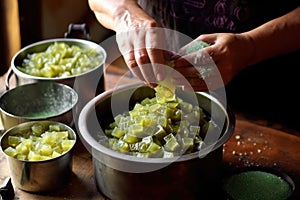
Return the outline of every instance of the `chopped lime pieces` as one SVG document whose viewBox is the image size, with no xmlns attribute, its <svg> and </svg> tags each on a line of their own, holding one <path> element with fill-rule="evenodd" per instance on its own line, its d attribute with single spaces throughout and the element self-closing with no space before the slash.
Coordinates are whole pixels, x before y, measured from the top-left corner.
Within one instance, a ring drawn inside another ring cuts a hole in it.
<svg viewBox="0 0 300 200">
<path fill-rule="evenodd" d="M 52 156 L 50 157 L 54 158 L 59 157 L 61 154 L 56 151 L 53 151 Z"/>
<path fill-rule="evenodd" d="M 42 144 L 40 148 L 39 147 L 39 152 L 41 155 L 48 156 L 52 154 L 53 152 L 53 151 L 52 147 L 48 144 Z"/>
<path fill-rule="evenodd" d="M 198 150 L 202 140 L 202 136 L 206 134 L 207 127 L 210 120 L 204 113 L 203 109 L 197 106 L 183 100 L 176 96 L 175 92 L 162 85 L 158 85 L 155 89 L 155 97 L 149 98 L 148 97 L 139 102 L 134 105 L 133 109 L 128 112 L 116 115 L 113 122 L 109 124 L 105 131 L 106 136 L 109 138 L 106 142 L 100 141 L 103 144 L 109 148 L 120 152 L 139 157 L 162 158 L 169 158 L 180 155 L 193 152 Z"/>
<path fill-rule="evenodd" d="M 8 156 L 15 157 L 18 153 L 16 149 L 12 147 L 9 147 L 4 150 L 4 151 Z"/>
<path fill-rule="evenodd" d="M 168 88 L 167 86 L 159 85 L 156 88 L 155 86 L 156 95 L 156 99 L 158 103 L 163 104 L 168 102 L 172 102 L 176 100 L 176 95 L 175 97 L 174 89 L 172 88 Z"/>
<path fill-rule="evenodd" d="M 33 135 L 35 135 L 40 136 L 44 131 L 44 127 L 40 124 L 34 124 L 31 128 Z"/>
<path fill-rule="evenodd" d="M 112 132 L 111 135 L 115 137 L 120 138 L 125 134 L 125 131 L 117 127 L 115 127 Z"/>
<path fill-rule="evenodd" d="M 82 48 L 76 45 L 70 45 L 64 42 L 55 42 L 49 45 L 47 49 L 44 51 L 28 54 L 26 58 L 23 60 L 22 65 L 17 67 L 20 71 L 34 76 L 51 78 L 54 77 L 65 77 L 69 76 L 83 73 L 88 71 L 100 65 L 104 58 L 104 55 L 91 48 Z"/>
<path fill-rule="evenodd" d="M 20 142 L 21 142 L 20 137 L 14 136 L 8 136 L 8 144 L 13 147 L 17 146 Z"/>
<path fill-rule="evenodd" d="M 210 45 L 205 42 L 201 41 L 193 41 L 186 49 L 186 54 L 194 53 L 195 52 L 199 50 L 209 46 Z"/>
<path fill-rule="evenodd" d="M 136 135 L 129 133 L 128 133 L 124 135 L 123 140 L 128 143 L 130 144 L 135 143 L 139 140 L 138 139 Z"/>
<path fill-rule="evenodd" d="M 69 132 L 67 131 L 61 130 L 60 126 L 55 125 L 51 125 L 48 127 L 43 127 L 38 123 L 31 126 L 31 132 L 24 134 L 14 135 L 8 136 L 8 147 L 3 150 L 8 156 L 16 158 L 20 160 L 37 161 L 47 160 L 53 158 L 55 158 L 69 151 L 75 144 L 75 140 L 69 138 Z"/>
<path fill-rule="evenodd" d="M 66 152 L 70 150 L 74 145 L 75 144 L 75 140 L 62 140 L 61 142 L 61 146 L 64 152 Z"/>
</svg>

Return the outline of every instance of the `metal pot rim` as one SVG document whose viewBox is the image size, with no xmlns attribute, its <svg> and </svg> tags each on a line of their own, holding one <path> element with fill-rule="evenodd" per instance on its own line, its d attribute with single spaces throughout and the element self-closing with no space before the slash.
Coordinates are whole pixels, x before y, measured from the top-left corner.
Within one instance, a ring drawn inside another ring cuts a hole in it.
<svg viewBox="0 0 300 200">
<path fill-rule="evenodd" d="M 63 123 L 55 121 L 48 120 L 44 120 L 42 121 L 32 121 L 24 122 L 15 126 L 10 128 L 11 129 L 6 130 L 0 138 L 0 147 L 3 153 L 7 156 L 9 156 L 4 153 L 3 145 L 2 144 L 4 139 L 12 134 L 12 130 L 13 131 L 20 128 L 21 129 L 25 127 L 29 127 L 36 123 L 53 124 L 57 124 L 65 128 L 71 135 L 74 140 L 77 141 L 77 137 L 75 131 L 69 126 Z M 20 162 L 29 163 L 37 163 L 35 164 L 51 162 L 55 160 L 61 159 L 64 156 L 69 153 L 74 149 L 75 145 L 74 145 L 66 152 L 57 157 L 45 160 L 36 161 L 20 160 L 16 158 L 10 157 L 12 159 L 16 160 Z"/>
<path fill-rule="evenodd" d="M 71 108 L 66 109 L 62 112 L 58 113 L 55 115 L 50 115 L 44 118 L 29 117 L 16 115 L 8 112 L 2 108 L 1 104 L 0 107 L 0 111 L 4 114 L 11 117 L 19 119 L 32 120 L 44 119 L 44 120 L 63 115 L 73 109 L 73 107 L 77 104 L 78 100 L 78 95 L 76 91 L 69 86 L 61 83 L 51 82 L 35 82 L 33 83 L 27 84 L 15 87 L 15 88 L 8 90 L 6 90 L 2 95 L 1 93 L 0 99 L 6 95 L 7 95 L 10 93 L 11 93 L 17 89 L 23 87 L 27 87 L 36 86 L 40 84 L 45 84 L 47 83 L 56 85 L 62 88 L 65 88 L 71 91 L 72 91 L 73 94 L 75 98 L 73 104 L 69 107 Z"/>
<path fill-rule="evenodd" d="M 172 158 L 141 158 L 133 156 L 120 153 L 112 150 L 103 146 L 90 135 L 87 126 L 86 121 L 87 123 L 87 117 L 91 111 L 100 99 L 102 99 L 117 91 L 120 91 L 132 88 L 136 88 L 141 86 L 145 86 L 145 84 L 141 82 L 135 83 L 125 84 L 115 89 L 108 90 L 97 96 L 88 102 L 82 110 L 79 117 L 78 124 L 79 131 L 79 135 L 81 139 L 84 143 L 87 149 L 92 153 L 99 153 L 99 152 L 112 157 L 115 159 L 120 160 L 133 162 L 140 163 L 147 163 L 158 164 L 176 162 L 184 161 L 193 159 L 197 158 L 201 158 L 201 155 L 204 156 L 210 152 L 205 152 L 205 150 L 199 154 L 201 152 L 196 152 Z M 214 151 L 221 146 L 230 138 L 233 133 L 235 126 L 235 119 L 234 115 L 230 110 L 225 108 L 217 99 L 207 93 L 203 92 L 196 92 L 212 100 L 218 104 L 224 111 L 227 115 L 226 118 L 227 122 L 229 122 L 224 133 L 220 138 L 213 146 L 208 146 L 206 149 L 210 151 Z"/>
<path fill-rule="evenodd" d="M 48 39 L 36 42 L 26 46 L 21 49 L 12 57 L 11 64 L 11 68 L 16 75 L 25 78 L 36 80 L 53 80 L 51 81 L 60 80 L 64 79 L 62 80 L 70 79 L 78 77 L 83 76 L 86 74 L 91 73 L 96 70 L 105 63 L 105 62 L 107 55 L 105 50 L 103 47 L 96 43 L 88 40 L 72 38 L 55 38 L 53 39 Z M 91 47 L 92 48 L 97 49 L 97 51 L 102 53 L 103 55 L 103 59 L 101 63 L 96 67 L 90 70 L 80 74 L 64 77 L 52 77 L 54 78 L 40 77 L 31 75 L 24 73 L 17 69 L 17 66 L 15 66 L 15 62 L 16 60 L 20 55 L 28 50 L 37 46 L 49 43 L 50 44 L 54 43 L 55 42 L 72 42 L 74 43 L 87 45 Z"/>
</svg>

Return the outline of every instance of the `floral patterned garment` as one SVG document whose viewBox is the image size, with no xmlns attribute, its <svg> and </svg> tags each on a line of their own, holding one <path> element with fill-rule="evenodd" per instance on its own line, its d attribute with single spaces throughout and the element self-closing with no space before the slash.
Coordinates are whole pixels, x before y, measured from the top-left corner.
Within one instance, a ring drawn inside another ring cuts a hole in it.
<svg viewBox="0 0 300 200">
<path fill-rule="evenodd" d="M 300 5 L 300 0 L 201 0 L 139 0 L 143 8 L 152 16 L 165 27 L 176 30 L 189 36 L 193 39 L 204 33 L 225 32 L 229 32 L 238 33 L 250 30 L 274 18 L 282 15 L 290 11 Z M 299 64 L 300 50 L 291 54 L 276 57 L 254 65 L 244 70 L 237 76 L 226 87 L 226 95 L 230 106 L 238 110 L 254 116 L 263 116 L 273 120 L 284 121 L 295 126 L 299 129 L 299 118 L 293 116 L 299 116 L 300 107 L 294 106 L 299 104 L 300 98 L 294 95 L 297 86 L 299 86 L 299 73 L 297 72 Z M 172 50 L 176 51 L 178 47 L 180 48 L 182 41 L 175 36 L 169 37 L 172 41 Z M 278 95 L 278 91 L 293 95 L 292 98 L 286 98 L 286 95 Z M 276 113 L 274 116 L 274 108 L 276 108 Z M 290 109 L 287 105 L 291 105 Z"/>
<path fill-rule="evenodd" d="M 267 21 L 290 11 L 300 5 L 299 0 L 291 0 L 287 1 L 279 0 L 184 0 L 139 0 L 140 5 L 164 27 L 174 29 L 191 37 L 194 38 L 204 33 L 223 32 L 243 32 L 254 28 Z"/>
</svg>

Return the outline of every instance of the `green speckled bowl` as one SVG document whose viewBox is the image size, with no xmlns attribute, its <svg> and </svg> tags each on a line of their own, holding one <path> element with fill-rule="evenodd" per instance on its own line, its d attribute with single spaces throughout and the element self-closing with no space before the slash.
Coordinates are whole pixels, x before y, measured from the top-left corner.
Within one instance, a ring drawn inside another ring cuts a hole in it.
<svg viewBox="0 0 300 200">
<path fill-rule="evenodd" d="M 229 200 L 287 200 L 292 198 L 293 193 L 295 189 L 295 185 L 292 179 L 286 174 L 280 171 L 271 168 L 257 167 L 247 167 L 239 170 L 235 173 L 231 175 L 224 180 L 223 189 L 226 195 Z"/>
<path fill-rule="evenodd" d="M 5 92 L 1 97 L 0 102 L 0 106 L 1 118 L 4 129 L 7 130 L 12 127 L 23 122 L 35 120 L 43 120 L 47 119 L 49 120 L 58 121 L 66 124 L 71 125 L 73 121 L 72 109 L 76 104 L 78 100 L 78 96 L 76 92 L 70 87 L 66 85 L 53 82 L 39 82 L 18 86 L 12 89 Z"/>
</svg>

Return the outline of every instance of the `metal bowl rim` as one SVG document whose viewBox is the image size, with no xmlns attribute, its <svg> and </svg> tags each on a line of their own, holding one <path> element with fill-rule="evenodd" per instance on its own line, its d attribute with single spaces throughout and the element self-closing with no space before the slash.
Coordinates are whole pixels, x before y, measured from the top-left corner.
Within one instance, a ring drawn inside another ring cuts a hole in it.
<svg viewBox="0 0 300 200">
<path fill-rule="evenodd" d="M 83 76 L 86 74 L 91 73 L 96 70 L 104 64 L 107 57 L 107 54 L 104 48 L 98 44 L 94 42 L 87 40 L 82 39 L 66 38 L 57 38 L 53 39 L 49 39 L 36 42 L 24 47 L 17 52 L 12 58 L 11 63 L 11 68 L 16 75 L 25 78 L 36 80 L 54 80 L 52 81 L 59 80 L 63 80 L 72 79 L 78 77 Z M 86 72 L 74 75 L 65 77 L 55 77 L 51 78 L 35 76 L 24 73 L 18 69 L 14 62 L 19 55 L 29 49 L 37 46 L 40 45 L 49 43 L 50 44 L 54 43 L 55 42 L 75 42 L 79 44 L 86 44 L 91 47 L 95 49 L 99 52 L 103 53 L 103 59 L 101 63 L 96 67 Z"/>
<path fill-rule="evenodd" d="M 58 85 L 59 87 L 66 88 L 70 91 L 72 91 L 73 95 L 75 95 L 74 97 L 76 98 L 74 102 L 70 107 L 71 108 L 67 109 L 63 112 L 59 113 L 55 115 L 51 115 L 43 118 L 31 117 L 20 116 L 10 113 L 5 110 L 0 106 L 0 111 L 4 113 L 3 114 L 7 115 L 7 116 L 19 119 L 32 120 L 44 119 L 45 120 L 50 118 L 57 117 L 63 115 L 73 109 L 76 104 L 77 104 L 78 100 L 79 99 L 78 94 L 74 89 L 67 85 L 61 83 L 53 82 L 48 82 L 55 85 Z M 35 83 L 31 83 L 23 85 L 18 86 L 9 90 L 6 90 L 2 95 L 1 93 L 0 99 L 4 96 L 8 94 L 10 92 L 20 87 L 29 87 L 33 85 L 45 84 L 47 82 L 33 82 Z"/>
<path fill-rule="evenodd" d="M 195 152 L 187 154 L 172 158 L 141 158 L 129 155 L 124 154 L 117 152 L 105 147 L 95 140 L 89 133 L 88 129 L 86 125 L 86 119 L 91 110 L 98 102 L 101 99 L 108 96 L 114 92 L 128 89 L 135 88 L 146 85 L 142 82 L 137 83 L 131 83 L 120 86 L 116 89 L 111 89 L 104 92 L 100 94 L 88 102 L 84 107 L 80 113 L 78 123 L 79 135 L 82 140 L 90 146 L 87 147 L 90 152 L 91 148 L 99 152 L 110 156 L 120 160 L 130 161 L 134 162 L 143 163 L 164 163 L 177 162 L 189 160 L 199 157 L 199 152 Z M 235 126 L 235 117 L 232 111 L 229 109 L 224 108 L 222 104 L 214 97 L 204 92 L 196 92 L 212 100 L 217 103 L 227 116 L 226 117 L 228 124 L 224 133 L 214 146 L 213 146 L 211 151 L 215 150 L 221 146 L 232 136 Z"/>
<path fill-rule="evenodd" d="M 75 131 L 69 126 L 63 123 L 55 121 L 48 120 L 45 120 L 41 121 L 32 121 L 24 122 L 20 124 L 14 126 L 5 131 L 1 137 L 0 138 L 0 148 L 3 154 L 11 159 L 13 159 L 21 162 L 35 164 L 51 162 L 56 160 L 60 159 L 70 153 L 74 148 L 77 141 L 77 137 Z M 29 126 L 35 123 L 41 123 L 58 124 L 66 128 L 72 135 L 74 137 L 75 143 L 67 152 L 65 152 L 59 156 L 57 157 L 46 160 L 36 161 L 20 160 L 16 158 L 8 156 L 5 152 L 4 154 L 4 150 L 2 146 L 2 140 L 11 133 L 11 131 L 20 127 L 25 126 Z"/>
</svg>

